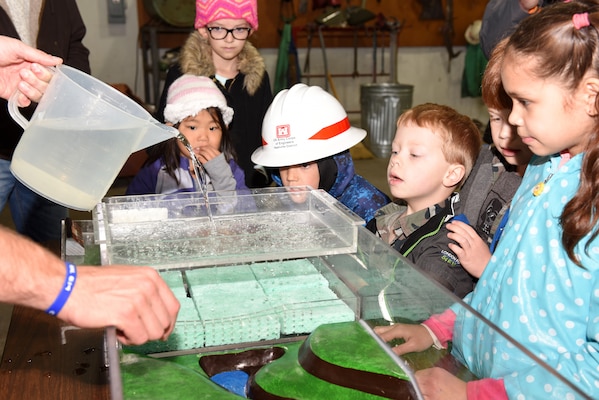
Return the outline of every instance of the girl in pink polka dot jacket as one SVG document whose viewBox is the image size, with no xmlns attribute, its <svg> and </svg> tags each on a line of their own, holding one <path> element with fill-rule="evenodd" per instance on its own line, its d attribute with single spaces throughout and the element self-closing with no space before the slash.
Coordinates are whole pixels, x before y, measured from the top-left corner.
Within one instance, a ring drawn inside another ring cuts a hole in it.
<svg viewBox="0 0 599 400">
<path fill-rule="evenodd" d="M 456 305 L 418 325 L 399 324 L 375 329 L 384 341 L 402 337 L 406 341 L 393 349 L 398 354 L 424 350 L 432 345 L 444 347 L 452 341 L 452 354 L 481 379 L 466 383 L 442 369 L 434 368 L 418 371 L 415 376 L 426 399 L 550 399 L 599 398 L 599 240 L 598 236 L 599 194 L 599 3 L 594 0 L 573 0 L 551 5 L 524 20 L 507 40 L 502 57 L 501 78 L 505 90 L 514 103 L 508 121 L 517 128 L 518 134 L 534 154 L 512 203 L 509 219 L 502 237 L 475 289 L 463 300 L 503 332 L 495 331 L 463 307 Z M 505 334 L 521 344 L 533 357 L 526 356 L 506 339 Z"/>
</svg>

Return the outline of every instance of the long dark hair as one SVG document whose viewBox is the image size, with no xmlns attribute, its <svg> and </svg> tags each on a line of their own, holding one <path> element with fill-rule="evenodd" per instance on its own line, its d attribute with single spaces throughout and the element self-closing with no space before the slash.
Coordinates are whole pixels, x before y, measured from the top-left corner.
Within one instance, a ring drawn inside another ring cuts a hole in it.
<svg viewBox="0 0 599 400">
<path fill-rule="evenodd" d="M 541 78 L 557 78 L 567 88 L 575 90 L 588 72 L 592 71 L 594 75 L 599 75 L 599 2 L 590 0 L 578 0 L 567 3 L 556 3 L 543 9 L 540 13 L 531 16 L 522 21 L 516 30 L 510 37 L 505 50 L 518 55 L 534 57 L 536 63 L 535 74 Z M 584 246 L 587 253 L 590 242 L 598 236 L 597 225 L 599 217 L 599 126 L 596 122 L 594 131 L 589 136 L 584 155 L 580 177 L 580 183 L 577 193 L 565 206 L 560 217 L 560 222 L 563 229 L 562 243 L 570 259 L 576 264 L 582 266 L 575 254 L 575 247 L 587 234 L 592 233 L 589 242 Z M 573 14 L 588 13 L 590 26 L 577 29 L 573 23 Z M 599 97 L 596 97 L 595 109 L 599 111 Z"/>
<path fill-rule="evenodd" d="M 150 147 L 146 150 L 148 154 L 148 158 L 143 165 L 150 165 L 161 158 L 165 167 L 165 171 L 179 184 L 179 180 L 174 172 L 180 167 L 181 152 L 178 145 L 179 141 L 176 137 Z M 214 122 L 218 124 L 222 132 L 219 151 L 224 154 L 226 161 L 236 160 L 237 158 L 228 128 L 223 119 L 221 111 L 218 107 L 209 107 L 206 109 L 212 118 Z M 173 126 L 178 129 L 180 122 Z"/>
</svg>

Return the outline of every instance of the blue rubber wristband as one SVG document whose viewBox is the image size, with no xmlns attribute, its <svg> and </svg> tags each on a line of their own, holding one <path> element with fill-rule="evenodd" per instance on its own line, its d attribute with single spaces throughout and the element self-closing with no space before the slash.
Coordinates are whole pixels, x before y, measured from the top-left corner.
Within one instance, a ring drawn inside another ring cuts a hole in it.
<svg viewBox="0 0 599 400">
<path fill-rule="evenodd" d="M 74 287 L 76 281 L 77 273 L 77 269 L 75 265 L 69 262 L 66 262 L 66 277 L 62 288 L 60 292 L 55 300 L 52 304 L 46 311 L 47 314 L 52 315 L 57 315 L 61 310 L 65 304 L 69 297 Z"/>
</svg>

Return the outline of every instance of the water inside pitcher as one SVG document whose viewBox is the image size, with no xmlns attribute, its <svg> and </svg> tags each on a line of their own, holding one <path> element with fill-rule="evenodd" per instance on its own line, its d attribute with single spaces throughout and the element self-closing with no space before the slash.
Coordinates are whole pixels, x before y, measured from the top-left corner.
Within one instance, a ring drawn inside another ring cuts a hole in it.
<svg viewBox="0 0 599 400">
<path fill-rule="evenodd" d="M 55 68 L 54 74 L 32 117 L 28 122 L 18 110 L 15 94 L 9 101 L 9 111 L 13 119 L 23 127 L 24 132 L 15 150 L 11 164 L 11 171 L 18 180 L 38 194 L 66 207 L 83 211 L 91 210 L 104 197 L 131 153 L 177 136 L 177 129 L 159 123 L 141 106 L 114 88 L 87 74 L 65 65 L 60 65 Z"/>
</svg>

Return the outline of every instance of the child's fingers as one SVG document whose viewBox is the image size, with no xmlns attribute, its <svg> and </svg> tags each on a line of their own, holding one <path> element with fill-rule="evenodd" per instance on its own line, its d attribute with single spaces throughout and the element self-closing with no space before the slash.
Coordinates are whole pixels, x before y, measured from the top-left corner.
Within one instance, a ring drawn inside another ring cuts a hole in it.
<svg viewBox="0 0 599 400">
<path fill-rule="evenodd" d="M 464 249 L 463 248 L 459 243 L 457 244 L 453 243 L 449 243 L 448 246 L 451 251 L 459 258 L 461 258 L 465 253 Z"/>
<path fill-rule="evenodd" d="M 468 239 L 472 239 L 479 236 L 478 235 L 475 230 L 469 225 L 458 221 L 454 221 L 456 222 L 451 222 L 446 225 L 449 231 Z"/>
<path fill-rule="evenodd" d="M 200 152 L 200 156 L 204 158 L 207 162 L 208 161 L 220 155 L 220 151 L 211 147 L 206 146 L 201 148 Z"/>
</svg>

